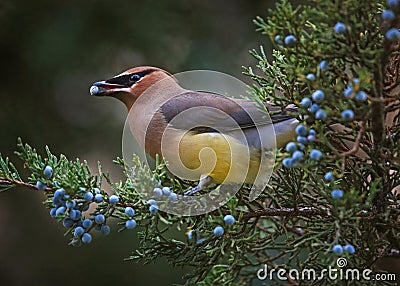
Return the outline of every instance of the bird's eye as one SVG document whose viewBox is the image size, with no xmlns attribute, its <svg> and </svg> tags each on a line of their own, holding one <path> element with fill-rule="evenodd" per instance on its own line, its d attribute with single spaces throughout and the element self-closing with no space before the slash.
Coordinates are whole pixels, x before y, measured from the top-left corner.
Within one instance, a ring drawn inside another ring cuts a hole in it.
<svg viewBox="0 0 400 286">
<path fill-rule="evenodd" d="M 140 76 L 136 74 L 132 74 L 130 78 L 130 80 L 135 82 L 139 80 L 141 77 Z"/>
</svg>

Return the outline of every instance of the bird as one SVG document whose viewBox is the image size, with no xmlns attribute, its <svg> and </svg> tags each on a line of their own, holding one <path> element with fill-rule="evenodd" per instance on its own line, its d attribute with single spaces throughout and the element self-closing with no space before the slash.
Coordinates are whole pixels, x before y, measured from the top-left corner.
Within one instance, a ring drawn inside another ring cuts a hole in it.
<svg viewBox="0 0 400 286">
<path fill-rule="evenodd" d="M 234 184 L 238 183 L 261 184 L 263 173 L 272 171 L 274 162 L 274 149 L 281 148 L 295 137 L 295 129 L 299 122 L 294 115 L 296 108 L 289 107 L 274 115 L 268 117 L 255 100 L 228 97 L 224 95 L 210 92 L 190 90 L 183 88 L 172 74 L 160 68 L 149 66 L 141 66 L 129 69 L 109 79 L 95 82 L 90 87 L 90 95 L 114 97 L 123 102 L 129 111 L 128 118 L 130 130 L 141 147 L 153 158 L 159 155 L 165 158 L 172 173 L 182 178 L 200 182 L 197 186 L 187 191 L 184 195 L 192 195 L 212 184 Z M 263 106 L 269 111 L 277 112 L 281 108 L 265 102 Z"/>
</svg>

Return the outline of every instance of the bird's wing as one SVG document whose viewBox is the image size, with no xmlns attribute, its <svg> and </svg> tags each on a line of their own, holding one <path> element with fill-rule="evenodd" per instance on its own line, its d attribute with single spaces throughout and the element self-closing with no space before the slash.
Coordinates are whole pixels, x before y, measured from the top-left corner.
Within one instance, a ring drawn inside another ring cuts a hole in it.
<svg viewBox="0 0 400 286">
<path fill-rule="evenodd" d="M 173 97 L 164 103 L 161 107 L 161 111 L 167 122 L 175 128 L 186 130 L 192 130 L 199 133 L 206 132 L 228 132 L 237 129 L 244 129 L 258 127 L 284 121 L 294 117 L 283 113 L 268 117 L 265 112 L 261 111 L 256 102 L 250 100 L 240 99 L 232 99 L 221 95 L 205 92 L 199 92 L 187 91 Z M 195 128 L 192 126 L 198 126 Z"/>
<path fill-rule="evenodd" d="M 265 112 L 261 111 L 256 102 L 250 100 L 240 99 L 232 99 L 221 95 L 205 92 L 200 92 L 186 91 L 173 97 L 164 103 L 161 107 L 161 112 L 169 125 L 174 128 L 188 131 L 189 130 L 195 133 L 210 133 L 217 132 L 232 136 L 236 138 L 240 141 L 246 140 L 246 144 L 257 148 L 275 145 L 274 130 L 274 125 L 287 120 L 293 120 L 293 117 L 284 113 L 268 117 Z"/>
</svg>

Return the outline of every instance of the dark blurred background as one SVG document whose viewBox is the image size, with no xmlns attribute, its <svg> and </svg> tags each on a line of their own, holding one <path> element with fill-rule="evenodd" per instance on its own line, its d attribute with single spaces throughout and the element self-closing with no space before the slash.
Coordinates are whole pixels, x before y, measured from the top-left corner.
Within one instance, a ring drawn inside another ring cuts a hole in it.
<svg viewBox="0 0 400 286">
<path fill-rule="evenodd" d="M 110 98 L 91 97 L 88 92 L 91 82 L 110 77 L 133 66 L 150 65 L 161 67 L 173 73 L 194 69 L 209 69 L 228 73 L 250 83 L 242 74 L 242 67 L 256 64 L 247 51 L 262 44 L 268 48 L 267 38 L 256 32 L 252 21 L 257 15 L 266 16 L 268 8 L 274 6 L 274 1 L 154 1 L 108 1 L 0 0 L 0 7 L 0 152 L 17 163 L 17 168 L 22 169 L 22 164 L 13 154 L 18 136 L 42 152 L 48 144 L 55 154 L 64 153 L 71 159 L 79 158 L 87 160 L 94 169 L 99 159 L 103 164 L 104 170 L 110 170 L 112 180 L 123 179 L 119 169 L 112 164 L 112 160 L 121 154 L 121 139 L 126 110 L 122 104 Z M 163 259 L 154 264 L 145 266 L 123 261 L 137 246 L 137 231 L 127 231 L 119 234 L 114 231 L 107 237 L 95 236 L 91 245 L 75 249 L 67 245 L 68 240 L 63 235 L 65 229 L 48 215 L 48 211 L 41 203 L 43 196 L 38 192 L 17 189 L 0 194 L 0 285 L 105 285 L 109 283 L 133 285 L 167 285 L 184 282 L 181 278 L 186 270 L 170 268 Z"/>
</svg>

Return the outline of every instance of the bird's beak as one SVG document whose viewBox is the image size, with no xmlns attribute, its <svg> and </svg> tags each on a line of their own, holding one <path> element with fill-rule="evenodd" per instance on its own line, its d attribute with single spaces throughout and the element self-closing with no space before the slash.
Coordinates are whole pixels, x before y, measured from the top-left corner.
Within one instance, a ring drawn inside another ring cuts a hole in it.
<svg viewBox="0 0 400 286">
<path fill-rule="evenodd" d="M 91 87 L 90 88 L 90 93 L 91 95 L 100 96 L 105 96 L 113 94 L 117 92 L 129 92 L 131 88 L 124 85 L 109 83 L 106 81 L 99 81 L 94 83 L 93 83 Z"/>
</svg>

